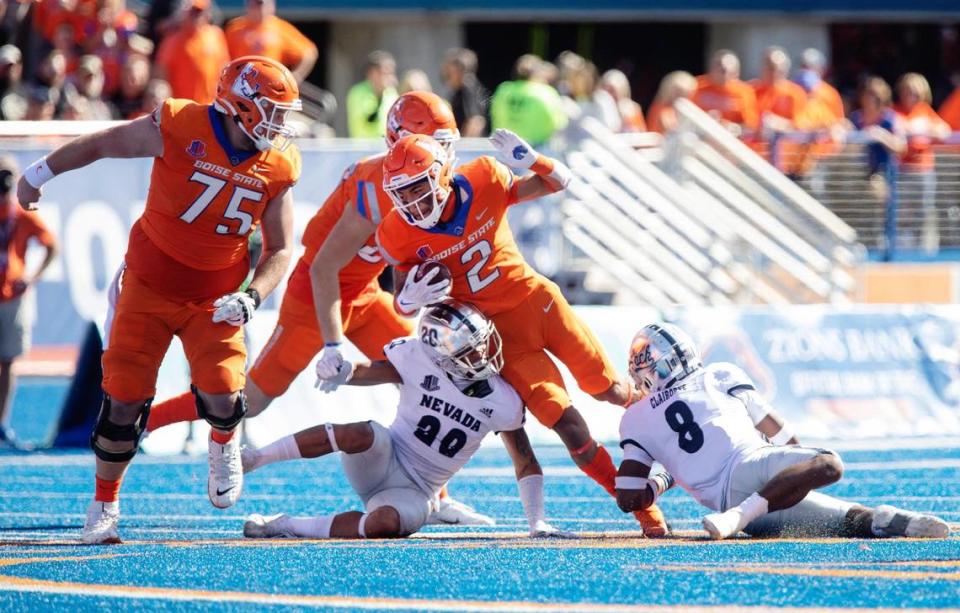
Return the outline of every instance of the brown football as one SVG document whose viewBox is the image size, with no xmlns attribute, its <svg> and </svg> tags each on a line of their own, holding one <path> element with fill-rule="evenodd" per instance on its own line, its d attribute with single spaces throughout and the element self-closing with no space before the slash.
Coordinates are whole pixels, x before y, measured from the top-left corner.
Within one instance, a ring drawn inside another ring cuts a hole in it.
<svg viewBox="0 0 960 613">
<path fill-rule="evenodd" d="M 452 281 L 452 274 L 446 266 L 440 262 L 436 261 L 426 261 L 419 265 L 414 276 L 414 281 L 419 281 L 425 277 L 429 276 L 433 270 L 437 269 L 440 272 L 434 275 L 430 283 L 431 286 L 440 283 L 444 280 Z"/>
</svg>

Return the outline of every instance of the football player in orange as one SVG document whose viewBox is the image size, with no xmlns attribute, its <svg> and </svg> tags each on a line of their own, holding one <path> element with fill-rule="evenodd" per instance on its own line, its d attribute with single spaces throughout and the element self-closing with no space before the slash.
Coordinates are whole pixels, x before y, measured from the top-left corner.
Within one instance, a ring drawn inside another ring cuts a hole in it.
<svg viewBox="0 0 960 613">
<path fill-rule="evenodd" d="M 547 350 L 567 366 L 583 390 L 598 399 L 625 407 L 633 396 L 633 386 L 619 376 L 591 331 L 579 320 L 556 285 L 532 269 L 522 258 L 506 220 L 507 207 L 565 189 L 573 175 L 560 161 L 540 155 L 514 133 L 500 129 L 490 139 L 500 155 L 512 168 L 533 172 L 516 178 L 506 166 L 488 155 L 455 169 L 445 150 L 427 136 L 408 136 L 401 139 L 384 159 L 384 187 L 396 207 L 377 228 L 377 242 L 386 261 L 395 266 L 397 294 L 394 303 L 400 312 L 410 315 L 447 294 L 474 305 L 492 318 L 503 339 L 504 376 L 515 388 L 540 422 L 556 431 L 578 466 L 614 497 L 616 470 L 608 452 L 593 439 L 582 416 L 572 405 L 560 373 Z M 432 282 L 429 274 L 418 279 L 417 268 L 424 261 L 440 261 L 450 269 L 453 279 L 452 286 Z M 668 530 L 659 509 L 637 515 L 648 536 L 664 536 Z"/>
<path fill-rule="evenodd" d="M 343 361 L 341 347 L 345 337 L 372 361 L 385 360 L 383 348 L 394 339 L 411 335 L 413 323 L 393 309 L 393 296 L 379 287 L 378 278 L 386 266 L 376 246 L 374 232 L 379 223 L 393 208 L 392 202 L 382 189 L 383 153 L 363 159 L 345 172 L 339 184 L 308 224 L 302 239 L 305 250 L 289 278 L 275 329 L 251 368 L 245 389 L 248 418 L 258 415 L 287 390 L 293 381 L 319 352 L 318 372 L 337 371 Z M 389 113 L 385 140 L 390 147 L 406 134 L 429 134 L 452 153 L 459 132 L 449 106 L 436 94 L 418 91 L 405 94 L 396 100 Z M 186 393 L 157 404 L 151 413 L 146 429 L 153 431 L 169 424 L 197 419 L 198 415 L 191 394 Z M 445 523 L 488 524 L 493 521 L 445 495 L 434 519 Z"/>
<path fill-rule="evenodd" d="M 267 58 L 248 56 L 231 61 L 222 71 L 216 102 L 210 106 L 180 99 L 168 99 L 151 115 L 71 141 L 29 167 L 18 185 L 19 202 L 32 209 L 41 197 L 40 186 L 53 177 L 105 158 L 154 157 L 153 168 L 144 213 L 132 227 L 125 260 L 113 283 L 103 359 L 103 403 L 90 441 L 97 458 L 95 500 L 89 506 L 82 537 L 85 543 L 118 543 L 119 487 L 126 468 L 134 456 L 150 410 L 159 366 L 174 334 L 180 338 L 189 363 L 198 413 L 211 424 L 208 494 L 215 507 L 228 507 L 238 498 L 243 484 L 238 441 L 232 433 L 244 416 L 245 351 L 242 327 L 282 278 L 290 261 L 292 245 L 292 187 L 301 175 L 299 151 L 291 145 L 293 129 L 285 123 L 289 113 L 301 108 L 298 86 L 287 68 Z M 265 247 L 249 287 L 239 290 L 249 270 L 247 238 L 262 223 Z"/>
</svg>

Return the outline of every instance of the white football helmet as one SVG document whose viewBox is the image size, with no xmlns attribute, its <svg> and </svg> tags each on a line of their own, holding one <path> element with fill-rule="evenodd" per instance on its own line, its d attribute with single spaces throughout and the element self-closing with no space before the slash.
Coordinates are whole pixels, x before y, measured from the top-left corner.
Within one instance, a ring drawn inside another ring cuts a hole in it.
<svg viewBox="0 0 960 613">
<path fill-rule="evenodd" d="M 646 325 L 636 334 L 631 344 L 628 370 L 635 383 L 638 390 L 643 396 L 671 386 L 676 382 L 694 372 L 702 366 L 702 359 L 698 348 L 690 336 L 675 325 L 663 323 Z"/>
<path fill-rule="evenodd" d="M 501 338 L 493 322 L 471 305 L 448 298 L 425 308 L 419 323 L 419 338 L 435 363 L 448 374 L 462 379 L 481 380 L 489 378 L 499 373 L 503 365 Z"/>
</svg>

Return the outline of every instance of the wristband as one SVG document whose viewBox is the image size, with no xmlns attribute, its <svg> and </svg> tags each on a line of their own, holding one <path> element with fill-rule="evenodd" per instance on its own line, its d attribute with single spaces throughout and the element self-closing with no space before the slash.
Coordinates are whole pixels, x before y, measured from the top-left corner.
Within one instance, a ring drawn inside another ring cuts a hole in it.
<svg viewBox="0 0 960 613">
<path fill-rule="evenodd" d="M 331 348 L 336 347 L 340 347 L 343 343 L 338 341 L 339 342 L 326 342 L 323 347 L 329 347 Z"/>
<path fill-rule="evenodd" d="M 644 477 L 618 476 L 615 479 L 615 488 L 619 490 L 642 490 L 651 485 L 650 480 Z M 652 486 L 652 488 L 656 494 L 656 486 Z"/>
<path fill-rule="evenodd" d="M 250 288 L 245 289 L 245 293 L 253 299 L 254 303 L 254 308 L 256 309 L 260 306 L 261 302 L 261 298 L 259 293 L 256 289 Z"/>
<path fill-rule="evenodd" d="M 545 175 L 558 183 L 563 187 L 567 187 L 572 180 L 573 176 L 572 171 L 564 164 L 558 160 L 553 159 L 543 155 L 538 155 L 536 160 L 530 167 L 531 171 L 539 175 Z"/>
<path fill-rule="evenodd" d="M 521 501 L 530 529 L 534 530 L 538 521 L 545 521 L 543 482 L 543 475 L 535 474 L 523 478 L 517 481 Z"/>
<path fill-rule="evenodd" d="M 39 189 L 45 183 L 55 176 L 46 161 L 46 157 L 43 157 L 33 163 L 25 170 L 23 175 L 26 181 L 34 188 Z"/>
<path fill-rule="evenodd" d="M 774 445 L 779 446 L 785 445 L 793 438 L 794 434 L 787 424 L 784 424 L 778 432 L 773 436 L 769 438 L 770 442 Z"/>
</svg>

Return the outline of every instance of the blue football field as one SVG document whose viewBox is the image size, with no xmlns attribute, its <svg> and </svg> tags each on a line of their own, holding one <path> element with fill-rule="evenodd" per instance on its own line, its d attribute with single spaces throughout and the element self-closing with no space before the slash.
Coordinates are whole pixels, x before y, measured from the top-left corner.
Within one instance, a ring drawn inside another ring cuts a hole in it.
<svg viewBox="0 0 960 613">
<path fill-rule="evenodd" d="M 670 491 L 661 503 L 676 532 L 675 539 L 641 539 L 635 521 L 621 513 L 611 499 L 576 469 L 560 447 L 541 447 L 537 451 L 546 470 L 547 518 L 559 527 L 581 533 L 581 539 L 533 541 L 525 537 L 525 522 L 508 458 L 498 447 L 484 448 L 450 484 L 452 495 L 497 518 L 498 525 L 490 528 L 430 527 L 409 540 L 382 542 L 330 541 L 251 541 L 241 538 L 242 518 L 249 513 L 321 514 L 358 507 L 334 457 L 269 466 L 248 476 L 242 500 L 229 510 L 213 509 L 206 497 L 206 457 L 138 457 L 127 476 L 122 495 L 121 546 L 81 546 L 78 539 L 86 506 L 92 496 L 93 458 L 91 452 L 0 452 L 0 611 L 125 608 L 179 610 L 265 610 L 271 608 L 362 610 L 671 610 L 688 607 L 715 610 L 803 608 L 820 611 L 833 608 L 938 609 L 960 607 L 960 511 L 960 447 L 934 441 L 883 450 L 847 449 L 843 454 L 848 473 L 826 492 L 869 505 L 885 503 L 937 513 L 954 524 L 954 537 L 942 541 L 806 539 L 707 541 L 699 526 L 703 510 L 682 491 Z M 52 398 L 27 384 L 18 390 L 18 413 L 28 404 L 47 405 Z"/>
</svg>

